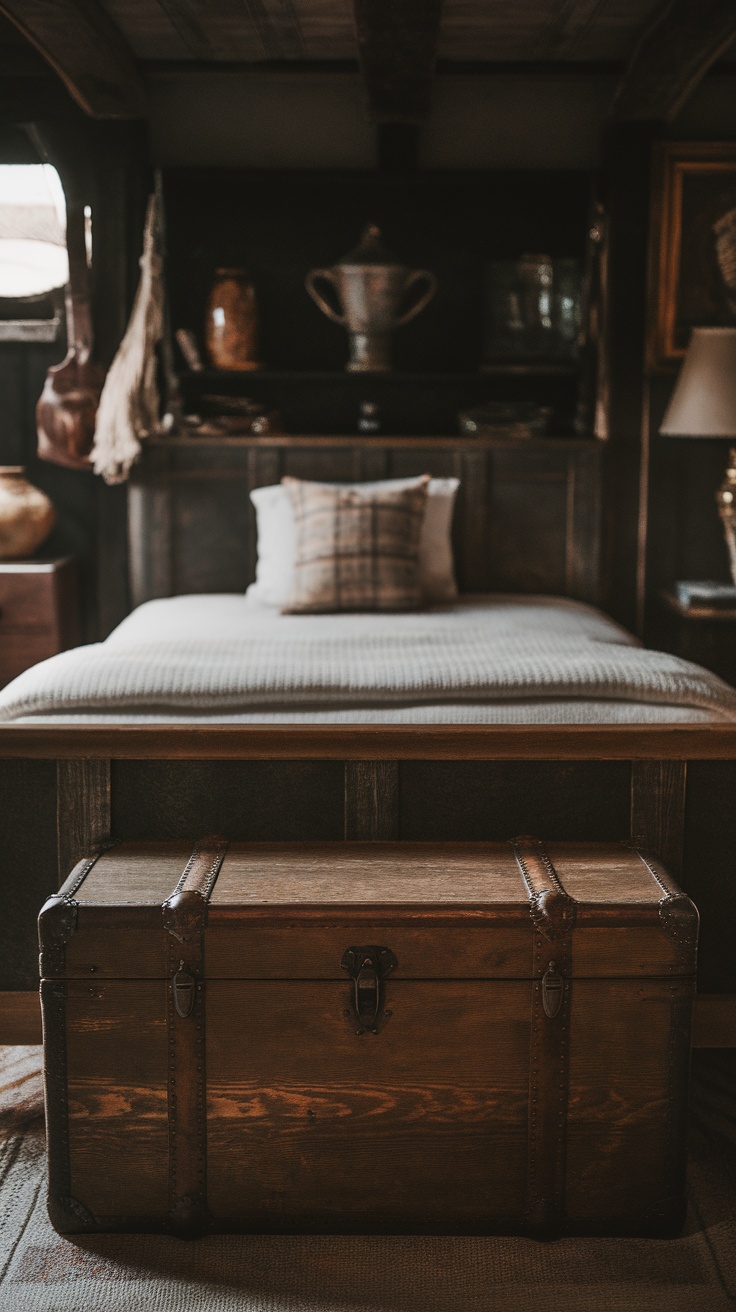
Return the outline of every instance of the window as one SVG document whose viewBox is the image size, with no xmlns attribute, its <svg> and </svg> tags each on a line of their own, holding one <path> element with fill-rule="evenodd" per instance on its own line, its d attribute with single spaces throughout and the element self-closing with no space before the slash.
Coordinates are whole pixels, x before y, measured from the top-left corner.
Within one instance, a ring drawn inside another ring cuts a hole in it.
<svg viewBox="0 0 736 1312">
<path fill-rule="evenodd" d="M 58 334 L 63 307 L 64 287 L 68 279 L 68 264 L 65 235 L 66 211 L 63 189 L 57 172 L 50 164 L 0 165 L 0 341 L 53 341 Z"/>
</svg>

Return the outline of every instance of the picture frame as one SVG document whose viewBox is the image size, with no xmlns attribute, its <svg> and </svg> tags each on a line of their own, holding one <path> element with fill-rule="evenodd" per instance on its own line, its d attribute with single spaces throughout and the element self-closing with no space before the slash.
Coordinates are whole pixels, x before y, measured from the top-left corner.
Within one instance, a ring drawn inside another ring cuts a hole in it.
<svg viewBox="0 0 736 1312">
<path fill-rule="evenodd" d="M 648 367 L 653 370 L 671 369 L 682 362 L 692 329 L 697 326 L 736 326 L 736 142 L 668 142 L 657 143 L 654 155 L 649 281 L 649 324 L 647 338 Z"/>
</svg>

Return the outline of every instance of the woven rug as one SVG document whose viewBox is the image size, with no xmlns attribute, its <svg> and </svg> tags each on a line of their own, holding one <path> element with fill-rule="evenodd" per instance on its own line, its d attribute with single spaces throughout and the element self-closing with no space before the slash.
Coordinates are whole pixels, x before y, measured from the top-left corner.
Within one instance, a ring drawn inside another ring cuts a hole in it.
<svg viewBox="0 0 736 1312">
<path fill-rule="evenodd" d="M 629 1312 L 735 1312 L 736 1290 L 736 1054 L 702 1055 L 697 1063 L 690 1173 L 690 1208 L 684 1235 L 674 1240 L 568 1239 L 547 1243 L 511 1238 L 215 1236 L 189 1243 L 158 1236 L 96 1236 L 64 1241 L 51 1230 L 45 1215 L 44 1151 L 39 1048 L 0 1048 L 0 1308 L 9 1312 L 426 1312 Z"/>
</svg>

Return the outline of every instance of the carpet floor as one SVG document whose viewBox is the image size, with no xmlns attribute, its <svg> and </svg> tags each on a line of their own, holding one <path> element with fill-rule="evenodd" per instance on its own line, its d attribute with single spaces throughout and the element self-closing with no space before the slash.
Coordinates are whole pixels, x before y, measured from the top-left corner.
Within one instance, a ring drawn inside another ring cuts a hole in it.
<svg viewBox="0 0 736 1312">
<path fill-rule="evenodd" d="M 161 1236 L 98 1236 L 64 1240 L 51 1229 L 45 1213 L 44 1142 L 39 1048 L 0 1048 L 0 1308 L 5 1312 L 248 1312 L 492 1312 L 723 1312 L 736 1308 L 736 1054 L 699 1054 L 696 1065 L 687 1226 L 675 1240 L 567 1239 L 546 1243 L 517 1238 L 329 1237 L 214 1236 L 188 1243 Z"/>
</svg>

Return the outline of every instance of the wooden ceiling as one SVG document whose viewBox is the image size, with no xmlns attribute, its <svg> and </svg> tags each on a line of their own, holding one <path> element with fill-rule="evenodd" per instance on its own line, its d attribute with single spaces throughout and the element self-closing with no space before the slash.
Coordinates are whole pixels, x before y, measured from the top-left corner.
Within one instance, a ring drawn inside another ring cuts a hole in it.
<svg viewBox="0 0 736 1312">
<path fill-rule="evenodd" d="M 568 68 L 593 65 L 622 70 L 612 115 L 621 119 L 672 119 L 707 69 L 730 48 L 736 34 L 736 0 L 319 0 L 317 0 L 0 0 L 0 9 L 57 72 L 78 104 L 94 118 L 132 118 L 146 116 L 146 72 L 153 66 L 176 63 L 198 68 L 228 63 L 252 70 L 262 65 L 310 69 L 361 65 L 370 113 L 377 122 L 419 123 L 429 110 L 434 72 L 498 70 L 506 65 Z"/>
<path fill-rule="evenodd" d="M 253 62 L 272 59 L 349 60 L 357 57 L 352 0 L 103 0 L 104 7 L 140 60 L 204 60 Z M 443 0 L 436 52 L 440 60 L 521 62 L 554 59 L 623 62 L 628 58 L 642 26 L 662 0 L 515 0 Z M 425 0 L 412 0 L 404 8 L 421 13 Z M 401 0 L 395 0 L 391 8 L 402 8 Z M 373 2 L 371 8 L 378 12 L 382 4 Z"/>
</svg>

